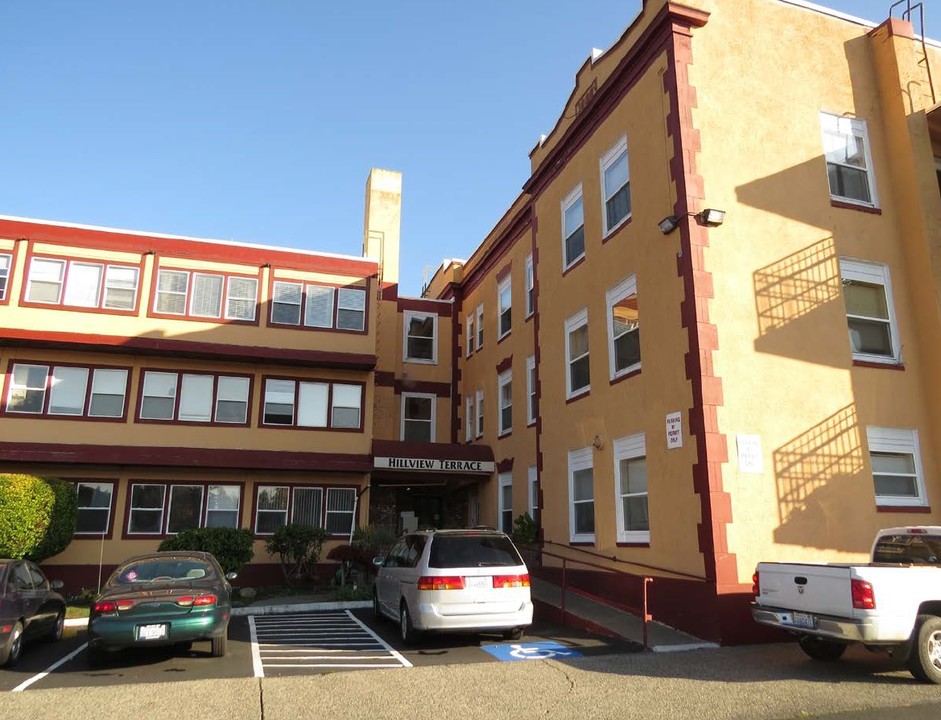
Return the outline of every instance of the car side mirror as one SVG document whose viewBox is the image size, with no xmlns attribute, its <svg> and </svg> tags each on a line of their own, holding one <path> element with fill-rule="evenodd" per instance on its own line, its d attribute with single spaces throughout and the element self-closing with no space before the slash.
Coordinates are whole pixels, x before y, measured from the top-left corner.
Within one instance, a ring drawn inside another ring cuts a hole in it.
<svg viewBox="0 0 941 720">
<path fill-rule="evenodd" d="M 228 572 L 230 573 L 226 573 L 225 578 L 226 580 L 230 581 L 234 580 L 238 577 L 238 573 L 234 572 Z"/>
<path fill-rule="evenodd" d="M 373 558 L 372 562 L 374 567 L 382 567 L 384 563 L 384 558 L 380 556 L 378 556 Z"/>
</svg>

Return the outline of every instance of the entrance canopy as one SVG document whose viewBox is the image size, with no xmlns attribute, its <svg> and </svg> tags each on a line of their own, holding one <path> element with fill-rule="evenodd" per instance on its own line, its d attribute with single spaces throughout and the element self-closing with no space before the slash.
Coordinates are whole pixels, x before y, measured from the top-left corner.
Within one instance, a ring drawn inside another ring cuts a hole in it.
<svg viewBox="0 0 941 720">
<path fill-rule="evenodd" d="M 492 450 L 489 446 L 440 443 L 422 443 L 402 441 L 374 440 L 372 445 L 373 465 L 372 478 L 389 480 L 391 484 L 405 483 L 416 484 L 443 484 L 459 486 L 471 481 L 479 481 L 494 472 L 495 466 Z"/>
</svg>

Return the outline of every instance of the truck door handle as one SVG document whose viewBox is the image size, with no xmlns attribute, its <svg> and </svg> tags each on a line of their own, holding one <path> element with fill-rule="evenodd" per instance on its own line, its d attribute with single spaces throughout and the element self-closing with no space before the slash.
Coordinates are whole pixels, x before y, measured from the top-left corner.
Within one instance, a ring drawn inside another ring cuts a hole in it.
<svg viewBox="0 0 941 720">
<path fill-rule="evenodd" d="M 799 585 L 806 585 L 808 581 L 806 577 L 800 576 L 798 576 L 794 578 L 794 582 Z"/>
</svg>

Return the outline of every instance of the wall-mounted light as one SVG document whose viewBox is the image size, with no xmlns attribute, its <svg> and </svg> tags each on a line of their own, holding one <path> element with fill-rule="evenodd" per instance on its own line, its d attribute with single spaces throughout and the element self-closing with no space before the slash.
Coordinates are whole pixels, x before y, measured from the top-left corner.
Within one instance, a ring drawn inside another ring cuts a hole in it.
<svg viewBox="0 0 941 720">
<path fill-rule="evenodd" d="M 715 227 L 721 225 L 724 221 L 725 215 L 725 211 L 711 208 L 707 208 L 698 213 L 686 213 L 680 217 L 695 217 L 699 223 L 708 227 Z M 675 230 L 679 225 L 679 218 L 675 215 L 669 215 L 658 222 L 658 229 L 665 235 L 669 234 Z"/>
</svg>

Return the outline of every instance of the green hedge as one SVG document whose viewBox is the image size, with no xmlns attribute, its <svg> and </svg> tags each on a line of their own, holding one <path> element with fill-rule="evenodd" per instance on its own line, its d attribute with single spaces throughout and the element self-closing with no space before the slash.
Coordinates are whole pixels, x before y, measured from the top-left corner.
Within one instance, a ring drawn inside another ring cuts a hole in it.
<svg viewBox="0 0 941 720">
<path fill-rule="evenodd" d="M 18 474 L 0 474 L 0 557 L 27 558 L 39 562 L 63 551 L 70 543 L 74 534 L 77 517 L 77 501 L 74 486 L 70 483 L 58 480 Z"/>
<path fill-rule="evenodd" d="M 251 530 L 219 527 L 209 527 L 182 531 L 175 536 L 163 541 L 159 546 L 159 551 L 187 550 L 208 552 L 216 558 L 226 573 L 234 572 L 239 573 L 245 565 L 251 561 L 254 555 L 254 538 Z"/>
</svg>

